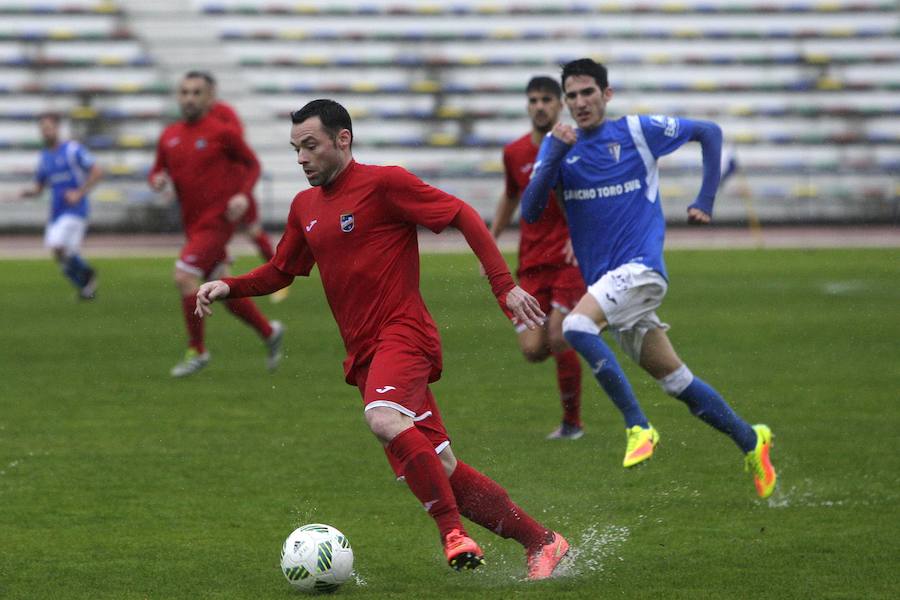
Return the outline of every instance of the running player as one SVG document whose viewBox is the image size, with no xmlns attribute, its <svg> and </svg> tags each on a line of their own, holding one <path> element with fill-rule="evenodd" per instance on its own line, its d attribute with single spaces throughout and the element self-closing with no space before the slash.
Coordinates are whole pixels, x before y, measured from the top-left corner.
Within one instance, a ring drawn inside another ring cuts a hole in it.
<svg viewBox="0 0 900 600">
<path fill-rule="evenodd" d="M 766 425 L 752 426 L 738 416 L 715 389 L 693 374 L 676 353 L 656 312 L 667 292 L 668 280 L 662 254 L 665 224 L 660 202 L 657 159 L 693 140 L 701 144 L 704 176 L 697 198 L 688 208 L 689 223 L 709 224 L 720 176 L 722 132 L 713 122 L 661 116 L 628 116 L 612 121 L 605 119 L 606 106 L 614 94 L 608 83 L 606 68 L 590 59 L 578 59 L 563 66 L 562 83 L 566 103 L 579 129 L 561 123 L 556 125 L 541 146 L 532 177 L 522 199 L 523 219 L 534 222 L 546 207 L 549 190 L 559 184 L 577 260 L 589 290 L 563 322 L 564 337 L 587 361 L 601 386 L 624 416 L 628 441 L 623 466 L 629 467 L 651 458 L 660 436 L 645 416 L 617 360 L 600 335 L 607 327 L 626 354 L 657 380 L 666 393 L 684 402 L 693 414 L 732 439 L 745 455 L 746 469 L 752 472 L 759 497 L 769 497 L 777 479 L 769 457 L 772 433 Z"/>
<path fill-rule="evenodd" d="M 170 370 L 173 377 L 183 377 L 198 372 L 209 362 L 210 356 L 205 347 L 203 320 L 194 315 L 195 297 L 201 282 L 223 275 L 229 262 L 226 247 L 249 204 L 248 197 L 259 175 L 260 167 L 255 156 L 235 129 L 220 122 L 208 114 L 212 96 L 209 84 L 201 72 L 189 72 L 181 80 L 178 91 L 178 100 L 183 119 L 165 128 L 159 140 L 155 163 L 148 176 L 151 187 L 158 192 L 173 192 L 179 202 L 187 241 L 176 264 L 174 279 L 182 298 L 182 307 L 189 339 L 185 358 Z M 280 362 L 283 327 L 278 321 L 269 322 L 251 300 L 243 298 L 227 301 L 229 310 L 255 330 L 267 345 L 267 367 L 273 371 Z"/>
<path fill-rule="evenodd" d="M 248 196 L 249 205 L 239 224 L 240 229 L 246 234 L 258 250 L 264 261 L 270 261 L 274 254 L 272 242 L 264 228 L 260 219 L 257 201 L 251 192 Z M 228 125 L 236 128 L 241 136 L 245 136 L 243 124 L 236 111 L 232 106 L 218 98 L 218 92 L 216 80 L 211 73 L 202 71 L 202 75 L 211 86 L 212 90 L 212 103 L 208 113 L 213 117 Z M 269 296 L 273 303 L 281 302 L 288 297 L 289 287 Z"/>
<path fill-rule="evenodd" d="M 534 224 L 521 221 L 517 277 L 522 288 L 535 297 L 548 317 L 543 327 L 531 331 L 522 324 L 515 324 L 520 348 L 526 360 L 535 363 L 544 361 L 552 355 L 556 363 L 557 382 L 563 413 L 560 426 L 548 435 L 548 439 L 577 439 L 584 435 L 580 418 L 581 368 L 577 353 L 567 344 L 562 332 L 563 319 L 585 293 L 585 287 L 578 268 L 573 264 L 570 241 L 564 215 L 552 191 L 547 207 Z M 538 149 L 543 139 L 556 123 L 562 110 L 561 89 L 557 80 L 544 76 L 532 77 L 526 88 L 527 110 L 532 126 L 530 132 L 504 147 L 503 160 L 505 175 L 505 190 L 499 201 L 491 227 L 491 232 L 495 239 L 507 228 L 518 205 L 521 194 L 527 185 Z"/>
<path fill-rule="evenodd" d="M 38 117 L 38 124 L 45 149 L 41 151 L 33 184 L 20 192 L 22 198 L 34 197 L 40 194 L 45 186 L 49 186 L 51 194 L 49 218 L 45 230 L 45 246 L 50 249 L 65 276 L 78 289 L 78 298 L 86 300 L 94 299 L 98 282 L 96 270 L 80 256 L 81 246 L 88 226 L 89 206 L 88 192 L 101 180 L 103 172 L 87 149 L 77 141 L 60 139 L 61 116 L 55 113 L 44 113 Z"/>
<path fill-rule="evenodd" d="M 243 276 L 205 283 L 197 293 L 197 315 L 211 315 L 210 305 L 214 300 L 268 294 L 291 283 L 295 276 L 308 276 L 315 265 L 346 347 L 345 380 L 358 388 L 365 404 L 365 421 L 384 448 L 394 473 L 403 479 L 438 525 L 448 565 L 457 569 L 478 567 L 483 561 L 483 552 L 462 527 L 461 514 L 503 537 L 515 539 L 525 547 L 528 578 L 549 578 L 569 547 L 563 536 L 544 527 L 511 501 L 503 487 L 455 457 L 429 384 L 440 378 L 442 366 L 441 346 L 436 326 L 427 310 L 419 289 L 418 225 L 439 233 L 449 225 L 458 228 L 481 261 L 498 302 L 529 328 L 540 327 L 544 316 L 536 300 L 515 285 L 499 251 L 477 212 L 459 199 L 426 184 L 402 168 L 364 165 L 352 160 L 352 121 L 343 106 L 331 100 L 315 100 L 292 114 L 291 144 L 312 188 L 297 194 L 292 204 L 285 230 L 273 260 Z"/>
</svg>

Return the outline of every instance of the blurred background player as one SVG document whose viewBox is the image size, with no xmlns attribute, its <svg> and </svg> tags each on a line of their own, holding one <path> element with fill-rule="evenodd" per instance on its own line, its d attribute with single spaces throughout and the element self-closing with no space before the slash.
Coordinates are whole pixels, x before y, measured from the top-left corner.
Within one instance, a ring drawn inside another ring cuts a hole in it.
<svg viewBox="0 0 900 600">
<path fill-rule="evenodd" d="M 148 176 L 151 189 L 177 197 L 187 240 L 176 264 L 174 279 L 182 298 L 182 308 L 188 332 L 189 344 L 184 359 L 171 370 L 172 377 L 183 377 L 197 372 L 208 363 L 210 356 L 205 347 L 203 321 L 194 314 L 196 292 L 202 282 L 226 273 L 228 264 L 227 245 L 249 204 L 248 196 L 259 176 L 260 168 L 258 160 L 234 127 L 226 125 L 208 114 L 212 99 L 211 86 L 203 73 L 191 71 L 185 75 L 178 86 L 178 101 L 183 119 L 166 128 L 159 139 L 155 163 Z M 283 326 L 277 321 L 269 322 L 250 299 L 243 298 L 226 301 L 227 308 L 255 330 L 265 342 L 268 350 L 267 367 L 273 371 L 280 361 Z"/>
<path fill-rule="evenodd" d="M 49 248 L 64 274 L 78 290 L 78 298 L 87 300 L 95 298 L 97 285 L 97 272 L 80 256 L 81 246 L 88 226 L 89 206 L 88 192 L 102 179 L 103 173 L 88 150 L 77 141 L 60 139 L 61 116 L 54 113 L 44 113 L 38 117 L 38 125 L 45 149 L 41 151 L 33 184 L 20 192 L 20 197 L 25 198 L 38 196 L 46 186 L 50 186 L 50 212 L 45 231 L 45 246 Z"/>
<path fill-rule="evenodd" d="M 257 201 L 252 192 L 247 195 L 249 204 L 238 226 L 247 235 L 258 250 L 264 262 L 270 261 L 274 254 L 272 242 L 265 230 L 260 219 Z M 210 72 L 201 72 L 202 76 L 211 87 L 212 101 L 209 111 L 210 115 L 224 123 L 237 129 L 240 135 L 244 137 L 244 127 L 235 109 L 230 105 L 218 98 L 218 92 L 216 80 Z M 282 302 L 288 295 L 290 288 L 285 288 L 269 296 L 273 303 Z"/>
<path fill-rule="evenodd" d="M 547 207 L 533 224 L 521 220 L 517 277 L 521 287 L 537 299 L 548 318 L 543 327 L 531 331 L 520 323 L 516 324 L 520 349 L 528 362 L 542 362 L 552 355 L 556 363 L 557 382 L 563 413 L 561 425 L 548 435 L 548 439 L 577 439 L 584 435 L 580 418 L 581 368 L 577 353 L 567 345 L 562 332 L 563 319 L 585 293 L 584 283 L 572 256 L 567 224 L 556 197 L 551 190 Z M 518 205 L 521 194 L 527 185 L 540 144 L 558 120 L 562 108 L 561 89 L 557 81 L 544 75 L 531 78 L 526 88 L 527 110 L 532 126 L 531 131 L 503 148 L 505 189 L 498 203 L 491 228 L 492 235 L 496 238 L 507 228 Z"/>
<path fill-rule="evenodd" d="M 549 190 L 559 184 L 566 210 L 574 251 L 589 291 L 562 323 L 566 340 L 587 360 L 598 382 L 622 413 L 626 423 L 627 447 L 623 465 L 628 468 L 651 457 L 660 436 L 646 418 L 621 367 L 599 334 L 608 327 L 625 353 L 656 379 L 666 393 L 684 402 L 694 415 L 732 438 L 745 455 L 745 467 L 752 472 L 759 497 L 769 497 L 777 479 L 769 458 L 772 433 L 766 425 L 751 426 L 734 412 L 717 391 L 690 371 L 677 355 L 656 312 L 669 287 L 662 254 L 665 226 L 660 200 L 657 159 L 694 140 L 701 144 L 704 177 L 697 198 L 688 208 L 688 223 L 709 224 L 720 178 L 722 134 L 716 123 L 663 116 L 628 116 L 612 121 L 605 120 L 605 109 L 612 96 L 605 67 L 586 57 L 564 65 L 562 79 L 565 101 L 579 129 L 559 122 L 542 144 L 531 180 L 522 199 L 523 219 L 534 222 L 546 206 Z"/>
<path fill-rule="evenodd" d="M 528 579 L 549 578 L 569 549 L 563 536 L 544 527 L 511 501 L 504 487 L 456 458 L 429 384 L 441 378 L 442 360 L 439 335 L 420 293 L 417 225 L 438 233 L 450 225 L 460 230 L 483 265 L 497 301 L 528 327 L 539 327 L 544 316 L 536 300 L 515 284 L 503 259 L 477 211 L 457 198 L 426 184 L 401 167 L 382 167 L 355 163 L 352 153 L 352 123 L 346 108 L 331 100 L 315 100 L 292 114 L 291 144 L 312 188 L 296 194 L 274 259 L 243 276 L 205 283 L 196 296 L 197 315 L 211 315 L 210 304 L 219 299 L 268 294 L 291 283 L 295 276 L 308 276 L 315 265 L 347 350 L 344 366 L 346 383 L 357 386 L 365 404 L 364 416 L 371 431 L 382 444 L 395 474 L 403 479 L 437 524 L 448 564 L 455 569 L 474 568 L 483 563 L 483 552 L 462 527 L 461 514 L 504 538 L 513 538 L 525 547 Z"/>
</svg>

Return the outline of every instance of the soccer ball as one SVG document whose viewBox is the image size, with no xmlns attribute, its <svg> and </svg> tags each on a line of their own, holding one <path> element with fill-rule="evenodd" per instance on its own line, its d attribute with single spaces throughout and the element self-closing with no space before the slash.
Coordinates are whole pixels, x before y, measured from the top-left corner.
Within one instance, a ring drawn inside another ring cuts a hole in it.
<svg viewBox="0 0 900 600">
<path fill-rule="evenodd" d="M 281 555 L 281 568 L 289 583 L 296 589 L 308 592 L 332 592 L 350 578 L 353 565 L 353 551 L 346 537 L 336 528 L 323 524 L 307 524 L 293 531 L 284 542 Z"/>
</svg>

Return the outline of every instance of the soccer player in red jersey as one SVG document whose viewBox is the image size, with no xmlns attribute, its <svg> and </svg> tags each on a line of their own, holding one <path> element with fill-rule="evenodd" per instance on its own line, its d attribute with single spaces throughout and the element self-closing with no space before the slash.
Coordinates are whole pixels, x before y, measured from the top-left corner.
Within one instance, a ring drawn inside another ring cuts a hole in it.
<svg viewBox="0 0 900 600">
<path fill-rule="evenodd" d="M 183 119 L 167 127 L 163 132 L 158 143 L 155 163 L 148 176 L 152 189 L 178 198 L 187 241 L 176 264 L 174 279 L 182 298 L 182 307 L 189 337 L 189 345 L 184 359 L 171 370 L 172 377 L 182 377 L 196 373 L 208 363 L 210 356 L 205 347 L 203 321 L 194 314 L 195 296 L 202 282 L 223 274 L 227 268 L 228 259 L 226 246 L 249 203 L 248 197 L 259 175 L 260 167 L 255 156 L 234 128 L 223 124 L 208 114 L 212 96 L 209 84 L 201 72 L 190 72 L 179 82 L 178 99 Z M 237 299 L 227 302 L 229 310 L 257 331 L 266 344 L 268 351 L 267 363 L 270 370 L 275 368 L 280 360 L 283 326 L 277 321 L 269 322 L 250 299 Z"/>
<path fill-rule="evenodd" d="M 253 194 L 249 192 L 247 196 L 249 204 L 246 211 L 240 221 L 239 226 L 257 248 L 264 261 L 271 260 L 274 254 L 273 245 L 260 220 L 257 202 Z M 211 73 L 203 72 L 202 75 L 211 86 L 212 90 L 212 101 L 209 111 L 210 115 L 224 123 L 237 129 L 240 135 L 244 137 L 244 129 L 243 124 L 234 108 L 217 97 L 217 83 Z M 276 303 L 285 299 L 288 294 L 288 287 L 271 296 L 271 300 Z"/>
<path fill-rule="evenodd" d="M 562 332 L 562 321 L 587 291 L 572 254 L 567 224 L 561 209 L 551 191 L 551 200 L 538 221 L 530 224 L 522 220 L 520 224 L 519 263 L 517 274 L 520 286 L 539 300 L 542 310 L 549 315 L 544 327 L 529 330 L 520 323 L 516 324 L 520 349 L 528 362 L 542 362 L 552 355 L 556 363 L 557 381 L 563 413 L 561 425 L 548 435 L 548 439 L 579 439 L 583 434 L 580 412 L 581 384 L 581 368 L 577 353 L 566 342 Z M 492 235 L 497 239 L 510 223 L 522 193 L 527 185 L 540 144 L 558 120 L 562 108 L 561 89 L 557 81 L 549 77 L 539 76 L 531 78 L 526 88 L 527 110 L 532 126 L 531 131 L 503 148 L 505 190 L 499 201 L 491 228 Z"/>
<path fill-rule="evenodd" d="M 496 299 L 528 327 L 540 327 L 544 316 L 536 300 L 517 286 L 478 213 L 458 198 L 430 186 L 400 167 L 381 167 L 355 163 L 352 154 L 352 123 L 345 108 L 332 100 L 315 100 L 292 114 L 291 144 L 312 188 L 299 193 L 293 200 L 285 230 L 273 260 L 242 276 L 205 283 L 197 293 L 197 315 L 209 315 L 214 300 L 268 294 L 291 283 L 295 276 L 307 276 L 317 264 L 325 293 L 348 351 L 344 366 L 346 383 L 357 386 L 363 398 L 367 425 L 382 444 L 391 465 L 436 522 L 449 566 L 457 569 L 478 567 L 484 555 L 462 525 L 460 514 L 498 534 L 518 541 L 525 547 L 529 579 L 549 578 L 569 548 L 563 536 L 542 526 L 512 501 L 503 487 L 455 457 L 429 384 L 440 378 L 442 363 L 439 335 L 420 293 L 417 225 L 439 232 L 449 225 L 459 229 L 483 265 Z"/>
</svg>

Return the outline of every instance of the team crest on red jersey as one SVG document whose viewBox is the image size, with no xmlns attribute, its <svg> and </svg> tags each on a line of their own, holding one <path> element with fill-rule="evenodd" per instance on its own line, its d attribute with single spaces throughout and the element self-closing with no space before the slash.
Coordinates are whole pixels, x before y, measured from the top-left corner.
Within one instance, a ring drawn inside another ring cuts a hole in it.
<svg viewBox="0 0 900 600">
<path fill-rule="evenodd" d="M 346 233 L 351 232 L 354 228 L 354 218 L 352 213 L 345 214 L 340 214 L 340 222 L 341 230 Z"/>
</svg>

